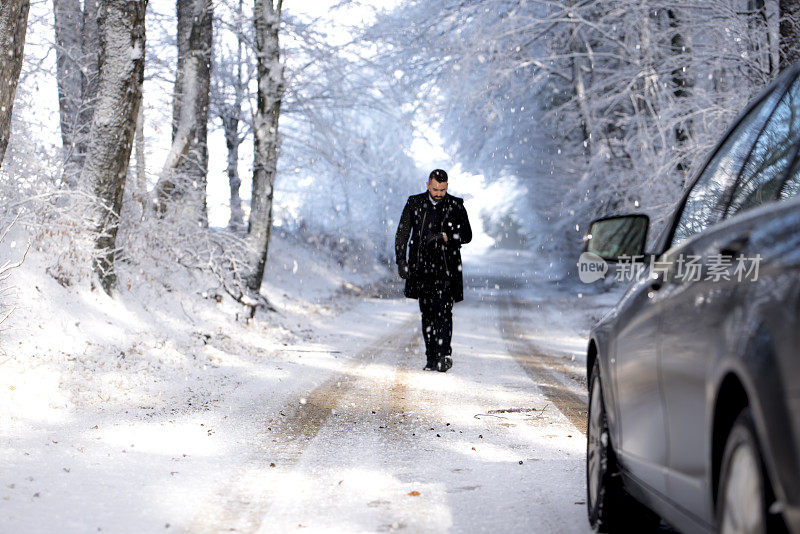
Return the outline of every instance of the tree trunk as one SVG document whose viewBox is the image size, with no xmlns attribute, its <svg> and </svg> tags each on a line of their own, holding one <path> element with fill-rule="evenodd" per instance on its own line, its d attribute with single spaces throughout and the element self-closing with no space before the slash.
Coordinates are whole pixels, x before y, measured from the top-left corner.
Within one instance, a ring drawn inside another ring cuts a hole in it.
<svg viewBox="0 0 800 534">
<path fill-rule="evenodd" d="M 82 43 L 82 66 L 83 74 L 82 81 L 81 108 L 79 122 L 79 145 L 83 163 L 87 150 L 87 146 L 95 109 L 99 80 L 99 61 L 100 45 L 98 23 L 98 0 L 84 0 Z"/>
<path fill-rule="evenodd" d="M 780 12 L 780 67 L 781 71 L 787 68 L 796 62 L 800 60 L 800 3 L 796 0 L 780 0 L 779 6 Z"/>
<path fill-rule="evenodd" d="M 53 0 L 54 8 L 59 105 L 64 169 L 63 180 L 68 188 L 75 189 L 85 160 L 89 131 L 92 119 L 97 88 L 98 68 L 97 6 L 95 0 L 86 0 L 82 10 L 80 0 Z"/>
<path fill-rule="evenodd" d="M 136 124 L 136 119 L 141 100 L 144 66 L 145 42 L 145 16 L 147 0 L 100 0 L 98 12 L 99 48 L 99 78 L 96 111 L 92 122 L 88 153 L 79 183 L 95 196 L 97 203 L 91 213 L 97 251 L 93 268 L 104 290 L 110 295 L 116 283 L 114 268 L 117 229 Z"/>
<path fill-rule="evenodd" d="M 223 125 L 228 153 L 227 172 L 230 189 L 230 216 L 228 226 L 231 230 L 236 230 L 243 227 L 243 217 L 244 217 L 240 192 L 241 180 L 238 173 L 239 147 L 241 143 L 241 139 L 239 135 L 239 120 L 237 116 L 232 115 L 223 119 Z"/>
<path fill-rule="evenodd" d="M 208 224 L 206 197 L 207 170 L 208 166 L 207 133 L 213 31 L 212 27 L 213 9 L 210 0 L 177 0 L 178 32 L 178 61 L 173 104 L 173 144 L 157 188 L 157 193 L 161 211 L 165 212 L 170 201 L 181 200 L 189 211 L 189 216 L 205 225 Z"/>
<path fill-rule="evenodd" d="M 576 25 L 571 31 L 570 46 L 570 56 L 573 96 L 578 109 L 580 120 L 583 150 L 588 160 L 593 152 L 593 144 L 595 140 L 593 134 L 594 126 L 588 102 L 586 81 L 584 77 L 585 72 L 591 72 L 592 66 L 589 60 L 590 56 L 590 45 L 584 37 L 580 27 Z M 575 2 L 571 0 L 567 2 L 567 8 L 571 9 Z"/>
<path fill-rule="evenodd" d="M 671 36 L 670 41 L 672 58 L 674 67 L 672 71 L 673 94 L 676 100 L 691 98 L 691 90 L 694 86 L 694 81 L 684 65 L 689 64 L 688 59 L 690 51 L 681 31 L 682 21 L 675 9 L 668 9 L 667 14 Z M 691 139 L 693 125 L 691 119 L 687 119 L 675 125 L 674 132 L 675 140 L 679 153 L 685 153 L 685 146 Z M 685 158 L 681 158 L 675 167 L 682 179 L 681 185 L 682 189 L 687 183 L 689 165 Z"/>
<path fill-rule="evenodd" d="M 763 65 L 762 69 L 769 79 L 773 78 L 777 73 L 776 67 L 777 63 L 774 60 L 773 28 L 770 28 L 769 17 L 765 0 L 747 0 L 747 14 L 750 19 L 749 24 L 753 37 L 755 37 L 752 42 L 752 51 L 758 59 L 759 63 Z M 758 39 L 759 37 L 763 38 L 763 43 Z"/>
<path fill-rule="evenodd" d="M 11 125 L 11 119 L 17 84 L 21 70 L 28 15 L 30 5 L 29 0 L 3 0 L 0 12 L 0 57 L 0 165 L 2 165 L 3 158 L 8 145 Z"/>
<path fill-rule="evenodd" d="M 278 131 L 279 116 L 284 87 L 283 68 L 280 62 L 279 31 L 282 0 L 277 0 L 277 5 L 273 7 L 272 0 L 254 0 L 254 19 L 258 83 L 257 108 L 254 117 L 254 162 L 251 204 L 247 238 L 252 252 L 251 269 L 246 282 L 248 289 L 255 295 L 259 294 L 267 259 L 272 220 L 272 209 L 275 179 L 277 172 L 278 146 L 279 142 Z"/>
<path fill-rule="evenodd" d="M 143 216 L 146 208 L 147 191 L 146 176 L 146 166 L 145 155 L 146 147 L 144 133 L 144 106 L 140 104 L 137 116 L 134 146 L 135 150 L 135 176 L 134 197 L 141 205 Z"/>
<path fill-rule="evenodd" d="M 228 227 L 233 230 L 240 230 L 244 225 L 244 215 L 240 194 L 241 180 L 238 172 L 239 146 L 243 140 L 239 133 L 239 126 L 243 113 L 242 107 L 247 87 L 247 80 L 243 80 L 243 51 L 245 39 L 242 23 L 244 17 L 243 8 L 243 0 L 239 0 L 235 24 L 237 39 L 237 50 L 234 86 L 234 101 L 233 106 L 223 106 L 227 116 L 221 118 L 223 123 L 228 153 L 228 164 L 227 169 L 230 191 L 230 215 Z"/>
<path fill-rule="evenodd" d="M 571 59 L 572 67 L 572 76 L 573 90 L 581 119 L 580 121 L 584 151 L 587 157 L 591 156 L 593 139 L 592 138 L 592 124 L 591 115 L 588 108 L 585 82 L 583 76 L 583 72 L 586 62 L 586 58 L 580 57 L 580 53 L 575 49 L 575 53 Z"/>
<path fill-rule="evenodd" d="M 82 164 L 78 143 L 78 124 L 82 101 L 82 75 L 81 71 L 83 12 L 79 0 L 53 0 L 55 28 L 57 75 L 62 146 L 62 160 L 64 164 L 63 181 L 71 189 L 75 188 Z"/>
</svg>

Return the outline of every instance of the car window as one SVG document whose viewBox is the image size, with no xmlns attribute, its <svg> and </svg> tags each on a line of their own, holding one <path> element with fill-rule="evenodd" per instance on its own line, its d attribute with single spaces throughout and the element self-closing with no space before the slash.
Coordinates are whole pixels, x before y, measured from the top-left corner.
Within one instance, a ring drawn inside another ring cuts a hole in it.
<svg viewBox="0 0 800 534">
<path fill-rule="evenodd" d="M 781 96 L 781 91 L 773 91 L 748 113 L 731 133 L 703 171 L 687 198 L 673 235 L 672 246 L 675 246 L 689 237 L 722 219 L 727 202 L 727 193 L 735 181 L 759 134 Z"/>
<path fill-rule="evenodd" d="M 742 210 L 754 207 L 776 199 L 784 178 L 797 153 L 800 136 L 800 80 L 796 80 L 778 104 L 756 143 L 737 182 L 726 217 L 732 216 Z"/>
</svg>

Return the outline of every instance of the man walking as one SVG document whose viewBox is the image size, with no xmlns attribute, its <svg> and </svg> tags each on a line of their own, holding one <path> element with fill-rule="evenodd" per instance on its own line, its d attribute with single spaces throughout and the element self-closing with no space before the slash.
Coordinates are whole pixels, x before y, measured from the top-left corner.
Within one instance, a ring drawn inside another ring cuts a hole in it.
<svg viewBox="0 0 800 534">
<path fill-rule="evenodd" d="M 424 370 L 445 372 L 452 367 L 451 347 L 453 303 L 463 301 L 462 264 L 460 250 L 461 245 L 471 242 L 472 233 L 463 199 L 447 194 L 448 176 L 444 170 L 438 169 L 431 172 L 427 184 L 427 192 L 410 196 L 405 206 L 400 220 L 395 239 L 396 261 L 400 277 L 406 280 L 405 297 L 419 299 L 427 362 Z"/>
</svg>

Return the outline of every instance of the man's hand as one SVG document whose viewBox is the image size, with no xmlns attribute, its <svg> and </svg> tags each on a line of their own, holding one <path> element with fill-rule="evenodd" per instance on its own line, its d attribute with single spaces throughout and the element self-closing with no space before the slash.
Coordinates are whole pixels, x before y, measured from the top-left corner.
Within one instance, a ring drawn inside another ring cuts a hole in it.
<svg viewBox="0 0 800 534">
<path fill-rule="evenodd" d="M 405 263 L 402 263 L 398 264 L 398 273 L 401 279 L 405 280 L 408 279 L 409 273 L 409 269 L 407 264 Z"/>
<path fill-rule="evenodd" d="M 425 244 L 432 245 L 439 243 L 447 243 L 447 235 L 443 232 L 438 234 L 433 234 L 428 237 Z"/>
</svg>

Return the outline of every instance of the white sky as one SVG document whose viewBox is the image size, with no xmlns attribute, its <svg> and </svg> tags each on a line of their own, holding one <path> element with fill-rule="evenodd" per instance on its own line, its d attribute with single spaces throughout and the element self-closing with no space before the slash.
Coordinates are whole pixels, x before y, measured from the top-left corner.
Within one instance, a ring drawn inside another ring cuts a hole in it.
<svg viewBox="0 0 800 534">
<path fill-rule="evenodd" d="M 335 5 L 342 4 L 342 0 L 314 0 L 313 2 L 288 0 L 284 2 L 283 9 L 291 14 L 313 18 L 321 17 L 332 21 L 335 25 L 364 26 L 374 21 L 376 11 L 389 10 L 400 4 L 401 0 L 354 0 L 344 7 L 332 9 Z"/>
</svg>

